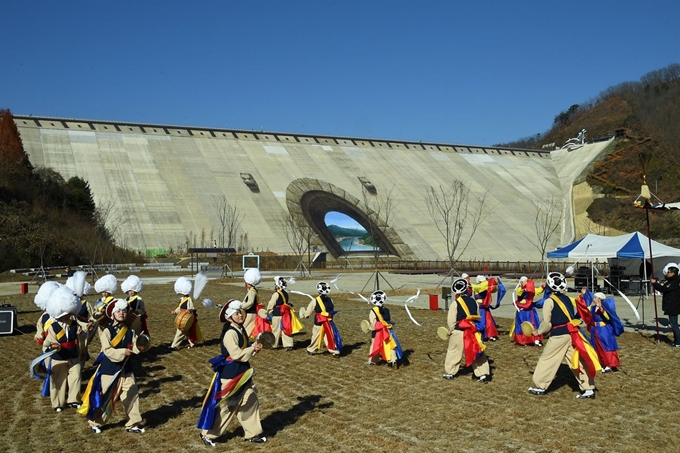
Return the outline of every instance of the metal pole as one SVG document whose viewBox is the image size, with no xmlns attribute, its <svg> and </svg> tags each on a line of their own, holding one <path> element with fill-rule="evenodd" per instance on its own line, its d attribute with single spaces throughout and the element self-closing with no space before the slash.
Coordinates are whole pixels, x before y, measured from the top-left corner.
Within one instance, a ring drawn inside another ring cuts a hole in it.
<svg viewBox="0 0 680 453">
<path fill-rule="evenodd" d="M 650 260 L 651 275 L 654 276 L 654 264 L 652 250 L 652 244 L 650 223 L 649 216 L 649 208 L 645 208 L 647 228 L 647 233 L 649 246 Z M 653 291 L 654 306 L 655 312 L 656 324 L 657 340 L 657 344 L 661 343 L 660 342 L 660 337 L 658 315 L 657 302 L 656 295 L 656 291 Z M 646 284 L 643 281 L 642 284 Z"/>
</svg>

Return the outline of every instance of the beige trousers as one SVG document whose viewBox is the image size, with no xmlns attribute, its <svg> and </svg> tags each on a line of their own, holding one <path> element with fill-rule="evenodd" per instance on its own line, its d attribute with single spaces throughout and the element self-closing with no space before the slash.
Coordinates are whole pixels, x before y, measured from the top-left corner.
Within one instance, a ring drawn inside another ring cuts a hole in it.
<svg viewBox="0 0 680 453">
<path fill-rule="evenodd" d="M 261 425 L 259 410 L 259 402 L 257 396 L 257 392 L 250 381 L 234 395 L 220 405 L 220 411 L 215 415 L 215 419 L 211 430 L 202 430 L 201 433 L 209 439 L 214 439 L 225 433 L 230 422 L 236 417 L 239 423 L 244 429 L 246 439 L 259 436 L 263 431 Z M 223 379 L 221 381 L 222 386 L 226 385 L 230 380 Z"/>
<path fill-rule="evenodd" d="M 307 349 L 308 352 L 313 353 L 319 350 L 318 345 L 319 339 L 321 335 L 324 335 L 323 340 L 323 344 L 328 348 L 328 343 L 324 334 L 324 330 L 323 330 L 322 326 L 313 325 L 312 334 L 310 345 Z M 328 349 L 328 351 L 333 354 L 338 354 L 340 351 Z"/>
<path fill-rule="evenodd" d="M 67 360 L 59 360 L 51 359 L 50 394 L 51 405 L 54 409 L 73 403 L 80 404 L 81 371 L 82 367 L 78 358 L 74 358 Z"/>
<path fill-rule="evenodd" d="M 570 335 L 557 335 L 549 338 L 545 344 L 543 351 L 538 360 L 533 376 L 533 381 L 536 387 L 546 390 L 554 378 L 562 361 L 569 364 L 574 350 L 572 344 Z M 572 371 L 577 380 L 581 390 L 591 390 L 595 388 L 594 379 L 589 378 L 585 372 L 582 363 L 579 361 L 579 369 Z"/>
<path fill-rule="evenodd" d="M 281 341 L 283 347 L 286 348 L 293 347 L 293 337 L 289 336 L 284 333 L 281 327 L 282 316 L 272 316 L 272 321 L 271 325 L 273 334 L 275 338 L 275 342 L 273 346 L 275 348 L 279 348 L 279 341 Z"/>
<path fill-rule="evenodd" d="M 255 327 L 255 317 L 258 315 L 254 313 L 247 313 L 244 320 L 243 327 L 250 338 L 251 336 L 252 338 L 252 333 Z"/>
<path fill-rule="evenodd" d="M 142 420 L 139 408 L 139 394 L 134 375 L 131 373 L 126 375 L 122 375 L 118 382 L 118 388 L 117 392 L 119 396 L 117 400 L 119 399 L 128 418 L 125 428 L 129 428 L 141 424 Z M 94 421 L 88 421 L 91 426 L 100 426 L 105 422 L 107 418 L 106 414 L 98 413 Z M 112 382 L 113 376 L 109 375 L 101 375 L 102 389 L 107 389 Z"/>
<path fill-rule="evenodd" d="M 464 336 L 462 331 L 458 330 L 454 330 L 449 338 L 447 352 L 445 360 L 445 374 L 457 375 L 461 364 L 464 360 Z M 490 374 L 490 369 L 486 355 L 483 352 L 471 365 L 474 375 L 478 377 Z"/>
</svg>

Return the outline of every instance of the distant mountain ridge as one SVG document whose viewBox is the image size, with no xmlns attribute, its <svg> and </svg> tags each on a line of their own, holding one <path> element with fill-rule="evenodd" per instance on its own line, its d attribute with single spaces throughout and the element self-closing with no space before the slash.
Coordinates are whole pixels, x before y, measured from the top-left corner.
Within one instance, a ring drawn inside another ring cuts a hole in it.
<svg viewBox="0 0 680 453">
<path fill-rule="evenodd" d="M 334 224 L 332 225 L 328 225 L 328 228 L 332 234 L 334 238 L 343 237 L 360 237 L 366 235 L 367 231 L 362 228 L 348 228 L 339 226 Z"/>
</svg>

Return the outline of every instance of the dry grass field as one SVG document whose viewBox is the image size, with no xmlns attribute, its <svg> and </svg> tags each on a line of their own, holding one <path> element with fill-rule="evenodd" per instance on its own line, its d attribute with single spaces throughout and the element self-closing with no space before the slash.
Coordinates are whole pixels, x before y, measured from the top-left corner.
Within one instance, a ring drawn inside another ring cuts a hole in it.
<svg viewBox="0 0 680 453">
<path fill-rule="evenodd" d="M 311 357 L 306 352 L 312 321 L 305 319 L 306 332 L 297 336 L 294 351 L 266 350 L 253 359 L 263 427 L 269 440 L 264 446 L 244 443 L 242 430 L 236 422 L 214 451 L 321 452 L 455 451 L 468 452 L 676 452 L 680 418 L 677 377 L 680 373 L 680 352 L 641 333 L 625 333 L 620 339 L 621 372 L 598 376 L 596 400 L 576 400 L 577 384 L 564 364 L 546 396 L 532 396 L 527 391 L 540 348 L 514 346 L 507 335 L 487 346 L 494 380 L 486 385 L 475 382 L 468 370 L 452 381 L 442 380 L 445 343 L 436 337 L 435 328 L 446 323 L 444 311 L 413 310 L 422 327 L 412 324 L 401 306 L 391 306 L 395 327 L 408 359 L 397 371 L 383 366 L 366 366 L 369 339 L 358 326 L 369 315 L 367 304 L 348 299 L 346 294 L 331 293 L 339 310 L 336 320 L 345 344 L 341 359 L 333 359 L 327 354 Z M 147 285 L 142 294 L 147 306 L 153 348 L 138 360 L 136 374 L 141 396 L 141 409 L 147 432 L 140 435 L 125 432 L 123 418 L 115 415 L 100 436 L 91 433 L 84 418 L 70 408 L 59 414 L 52 412 L 48 398 L 39 397 L 40 381 L 28 377 L 28 363 L 39 354 L 32 338 L 39 313 L 31 295 L 5 296 L 3 301 L 19 308 L 18 323 L 23 334 L 0 337 L 3 364 L 0 368 L 0 452 L 181 452 L 191 449 L 211 451 L 201 443 L 195 425 L 212 372 L 206 360 L 219 353 L 218 336 L 221 329 L 217 310 L 200 307 L 199 315 L 205 343 L 191 350 L 170 351 L 167 347 L 175 332 L 171 314 L 177 300 L 171 285 Z M 201 295 L 219 303 L 244 296 L 244 288 L 212 280 Z M 503 334 L 511 327 L 509 319 L 498 319 Z M 307 304 L 300 295 L 291 300 L 298 305 Z M 84 372 L 87 379 L 94 370 L 88 364 Z M 267 300 L 271 292 L 262 289 L 261 296 Z M 90 346 L 94 356 L 99 344 Z"/>
</svg>

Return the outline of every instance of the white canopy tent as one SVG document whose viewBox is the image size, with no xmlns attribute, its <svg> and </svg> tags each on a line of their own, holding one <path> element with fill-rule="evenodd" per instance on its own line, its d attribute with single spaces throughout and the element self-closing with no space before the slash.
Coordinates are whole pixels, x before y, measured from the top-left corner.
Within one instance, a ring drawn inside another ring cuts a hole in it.
<svg viewBox="0 0 680 453">
<path fill-rule="evenodd" d="M 680 249 L 670 247 L 653 240 L 651 242 L 651 254 L 650 250 L 650 242 L 648 237 L 638 232 L 617 236 L 604 236 L 589 234 L 577 241 L 567 246 L 547 253 L 547 258 L 568 259 L 586 262 L 596 262 L 600 260 L 607 259 L 610 265 L 614 263 L 619 266 L 625 267 L 625 275 L 640 275 L 641 260 L 650 260 L 653 255 L 654 261 L 654 271 L 656 278 L 663 278 L 662 271 L 666 263 L 680 261 Z"/>
</svg>

